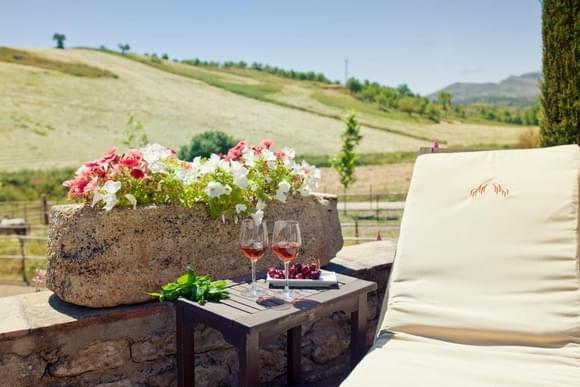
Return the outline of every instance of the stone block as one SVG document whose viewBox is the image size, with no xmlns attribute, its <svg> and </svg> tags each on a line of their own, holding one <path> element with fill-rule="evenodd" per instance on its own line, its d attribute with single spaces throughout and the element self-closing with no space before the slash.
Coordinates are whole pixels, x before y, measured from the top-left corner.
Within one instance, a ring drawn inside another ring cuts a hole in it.
<svg viewBox="0 0 580 387">
<path fill-rule="evenodd" d="M 48 251 L 47 287 L 63 300 L 74 304 L 96 308 L 144 302 L 152 299 L 146 293 L 156 291 L 164 284 L 175 279 L 190 265 L 198 274 L 209 274 L 215 279 L 224 279 L 248 273 L 250 269 L 249 262 L 241 256 L 238 243 L 239 225 L 230 219 L 212 219 L 204 206 L 189 209 L 171 206 L 152 206 L 133 209 L 114 209 L 108 212 L 81 205 L 56 206 L 51 209 Z M 275 219 L 299 220 L 302 229 L 303 243 L 302 250 L 297 262 L 319 259 L 322 265 L 327 264 L 342 247 L 343 242 L 336 204 L 336 197 L 328 195 L 315 195 L 303 198 L 293 197 L 285 204 L 275 202 L 268 205 L 264 214 L 271 233 Z M 280 263 L 269 251 L 266 256 L 258 262 L 258 270 L 263 270 Z"/>
</svg>

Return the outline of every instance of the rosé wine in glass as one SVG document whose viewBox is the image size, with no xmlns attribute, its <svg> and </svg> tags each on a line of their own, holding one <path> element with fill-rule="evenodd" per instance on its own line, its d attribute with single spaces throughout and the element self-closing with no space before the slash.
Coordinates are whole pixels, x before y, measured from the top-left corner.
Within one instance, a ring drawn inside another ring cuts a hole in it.
<svg viewBox="0 0 580 387">
<path fill-rule="evenodd" d="M 240 239 L 240 248 L 243 255 L 251 262 L 252 270 L 252 282 L 250 288 L 243 292 L 243 295 L 249 297 L 258 297 L 265 294 L 256 287 L 256 262 L 263 257 L 268 246 L 268 235 L 266 223 L 265 221 L 259 224 L 255 223 L 253 219 L 246 219 L 241 222 Z"/>
</svg>

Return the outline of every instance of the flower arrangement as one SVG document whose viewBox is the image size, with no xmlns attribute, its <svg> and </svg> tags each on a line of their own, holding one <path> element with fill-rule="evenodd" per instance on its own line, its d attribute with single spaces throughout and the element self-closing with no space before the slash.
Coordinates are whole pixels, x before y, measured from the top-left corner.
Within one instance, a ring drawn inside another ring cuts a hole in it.
<svg viewBox="0 0 580 387">
<path fill-rule="evenodd" d="M 320 171 L 306 162 L 296 163 L 294 149 L 284 148 L 276 152 L 271 150 L 273 144 L 271 140 L 263 140 L 257 146 L 241 141 L 224 155 L 212 154 L 209 159 L 198 157 L 191 162 L 179 160 L 173 150 L 158 144 L 150 144 L 140 149 L 129 149 L 120 155 L 115 147 L 108 151 L 103 158 L 83 164 L 77 171 L 74 178 L 65 182 L 69 198 L 109 211 L 115 207 L 134 207 L 138 205 L 167 204 L 188 207 L 201 203 L 206 205 L 212 217 L 222 216 L 223 221 L 228 214 L 236 220 L 240 217 L 251 215 L 257 223 L 261 223 L 266 205 L 270 201 L 275 200 L 285 203 L 289 195 L 298 194 L 308 197 L 317 186 L 320 178 Z"/>
</svg>

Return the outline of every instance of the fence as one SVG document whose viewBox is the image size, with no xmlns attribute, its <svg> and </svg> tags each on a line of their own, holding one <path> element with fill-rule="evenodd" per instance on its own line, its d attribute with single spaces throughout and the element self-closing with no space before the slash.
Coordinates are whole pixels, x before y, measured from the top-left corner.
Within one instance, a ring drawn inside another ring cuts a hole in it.
<svg viewBox="0 0 580 387">
<path fill-rule="evenodd" d="M 30 284 L 27 266 L 27 260 L 40 260 L 44 261 L 46 259 L 46 255 L 35 255 L 31 254 L 28 244 L 34 241 L 43 242 L 43 246 L 47 241 L 47 236 L 42 236 L 12 235 L 14 236 L 0 236 L 0 244 L 4 245 L 7 244 L 10 249 L 12 243 L 16 242 L 18 246 L 18 254 L 6 254 L 0 255 L 0 263 L 11 260 L 19 262 L 19 272 L 22 278 L 22 281 L 28 285 Z M 41 251 L 46 250 L 43 247 Z"/>
<path fill-rule="evenodd" d="M 0 202 L 0 220 L 5 219 L 17 219 L 15 218 L 23 219 L 27 225 L 31 225 L 38 224 L 47 225 L 49 220 L 49 210 L 52 205 L 58 204 L 58 201 L 49 201 L 44 194 L 38 202 L 24 201 L 18 201 Z"/>
</svg>

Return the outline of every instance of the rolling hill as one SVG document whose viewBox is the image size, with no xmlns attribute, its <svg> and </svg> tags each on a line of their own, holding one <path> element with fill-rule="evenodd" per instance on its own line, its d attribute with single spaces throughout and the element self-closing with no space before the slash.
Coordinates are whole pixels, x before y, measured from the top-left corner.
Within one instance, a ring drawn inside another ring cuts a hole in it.
<svg viewBox="0 0 580 387">
<path fill-rule="evenodd" d="M 436 124 L 397 112 L 385 112 L 351 97 L 342 86 L 286 79 L 250 69 L 210 69 L 135 55 L 123 55 L 90 49 L 19 49 L 17 54 L 0 55 L 0 170 L 11 170 L 74 166 L 85 160 L 96 158 L 112 145 L 121 143 L 121 132 L 130 113 L 142 120 L 150 140 L 176 147 L 188 142 L 193 134 L 206 130 L 221 130 L 250 141 L 271 138 L 278 144 L 294 146 L 300 154 L 328 155 L 338 151 L 343 123 L 338 119 L 348 110 L 356 111 L 362 123 L 364 139 L 357 151 L 367 153 L 414 151 L 436 139 L 454 145 L 495 144 L 513 144 L 526 127 L 443 122 Z"/>
<path fill-rule="evenodd" d="M 463 104 L 479 103 L 500 106 L 514 106 L 518 107 L 535 105 L 538 101 L 539 93 L 538 83 L 541 78 L 541 72 L 531 72 L 517 76 L 511 76 L 497 83 L 490 82 L 488 83 L 454 83 L 428 96 L 432 100 L 436 99 L 437 95 L 441 92 L 449 92 L 453 97 L 453 102 Z"/>
</svg>

